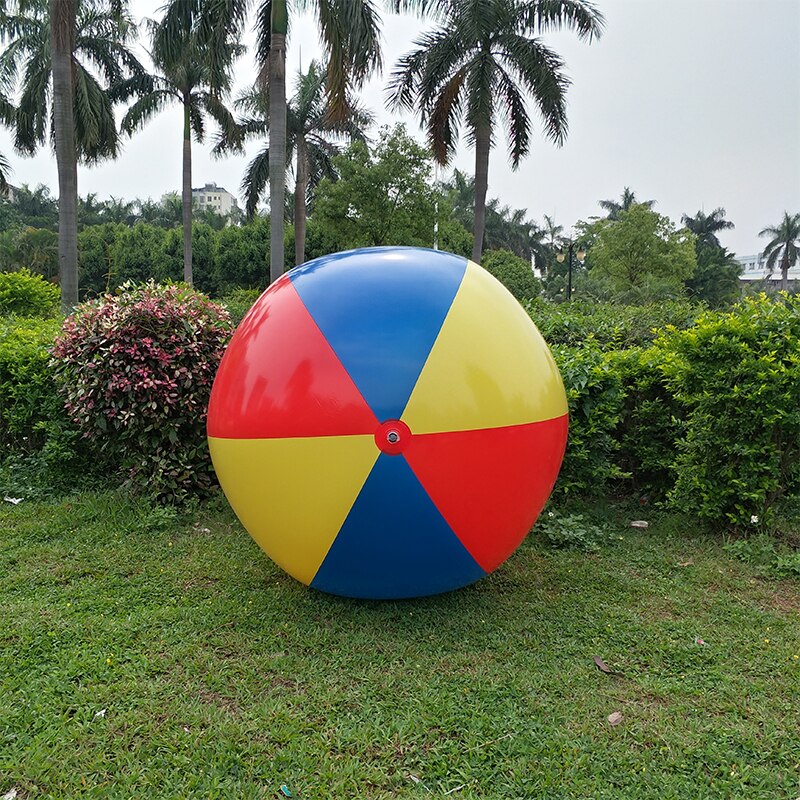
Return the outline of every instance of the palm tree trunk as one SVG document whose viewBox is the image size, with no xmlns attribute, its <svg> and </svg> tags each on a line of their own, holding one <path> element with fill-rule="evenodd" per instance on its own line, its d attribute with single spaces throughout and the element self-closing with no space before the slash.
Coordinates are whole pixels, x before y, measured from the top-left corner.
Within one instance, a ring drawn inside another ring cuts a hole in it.
<svg viewBox="0 0 800 800">
<path fill-rule="evenodd" d="M 472 256 L 473 262 L 479 263 L 481 259 L 485 226 L 486 208 L 486 198 L 488 183 L 488 169 L 490 146 L 490 133 L 488 125 L 481 125 L 476 129 L 475 194 L 474 225 L 474 240 Z"/>
<path fill-rule="evenodd" d="M 193 282 L 192 257 L 192 191 L 191 180 L 192 176 L 191 151 L 190 98 L 185 94 L 183 99 L 184 115 L 182 186 L 182 211 L 184 262 L 183 277 L 185 282 L 191 286 Z"/>
<path fill-rule="evenodd" d="M 270 284 L 278 279 L 284 272 L 284 217 L 286 150 L 286 131 L 285 46 L 288 27 L 288 12 L 286 0 L 273 0 L 271 11 L 271 36 L 269 60 L 269 172 L 270 194 Z"/>
<path fill-rule="evenodd" d="M 296 146 L 297 153 L 296 176 L 294 199 L 295 252 L 295 265 L 299 265 L 305 262 L 306 209 L 306 196 L 308 177 L 308 170 L 305 140 L 298 134 Z"/>
<path fill-rule="evenodd" d="M 77 197 L 77 155 L 74 130 L 73 103 L 72 55 L 74 48 L 77 0 L 49 0 L 53 83 L 53 121 L 59 188 L 59 220 L 58 241 L 62 312 L 68 314 L 78 302 Z"/>
<path fill-rule="evenodd" d="M 781 291 L 784 292 L 788 291 L 788 271 L 789 267 L 788 254 L 788 249 L 789 245 L 788 242 L 784 245 L 784 249 L 781 264 Z"/>
</svg>

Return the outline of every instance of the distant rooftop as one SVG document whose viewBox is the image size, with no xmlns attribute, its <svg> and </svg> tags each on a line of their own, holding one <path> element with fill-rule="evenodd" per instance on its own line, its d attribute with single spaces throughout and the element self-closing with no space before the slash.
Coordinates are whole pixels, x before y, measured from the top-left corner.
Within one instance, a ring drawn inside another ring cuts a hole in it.
<svg viewBox="0 0 800 800">
<path fill-rule="evenodd" d="M 736 259 L 742 267 L 742 271 L 739 277 L 740 281 L 751 282 L 755 282 L 767 279 L 769 277 L 770 282 L 778 282 L 781 278 L 780 264 L 777 264 L 770 274 L 766 266 L 766 260 L 760 252 L 754 255 L 737 256 Z M 800 281 L 800 264 L 796 264 L 788 270 L 788 280 Z"/>
<path fill-rule="evenodd" d="M 223 187 L 219 186 L 215 183 L 207 183 L 202 187 L 196 188 L 192 188 L 192 192 L 227 192 L 228 194 L 232 194 Z"/>
</svg>

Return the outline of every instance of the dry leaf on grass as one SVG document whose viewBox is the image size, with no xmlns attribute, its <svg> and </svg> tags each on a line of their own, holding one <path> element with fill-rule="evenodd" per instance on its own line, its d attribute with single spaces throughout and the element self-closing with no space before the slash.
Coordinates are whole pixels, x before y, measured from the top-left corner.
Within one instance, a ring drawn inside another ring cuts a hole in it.
<svg viewBox="0 0 800 800">
<path fill-rule="evenodd" d="M 623 720 L 623 716 L 621 712 L 615 711 L 607 717 L 608 721 L 611 726 L 616 726 L 620 724 Z"/>
</svg>

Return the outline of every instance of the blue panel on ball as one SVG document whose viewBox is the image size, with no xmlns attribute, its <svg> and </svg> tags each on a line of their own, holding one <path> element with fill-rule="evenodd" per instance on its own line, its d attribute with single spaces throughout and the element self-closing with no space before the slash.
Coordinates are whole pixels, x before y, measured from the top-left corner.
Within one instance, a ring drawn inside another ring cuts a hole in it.
<svg viewBox="0 0 800 800">
<path fill-rule="evenodd" d="M 467 260 L 448 253 L 418 248 L 392 247 L 350 251 L 316 259 L 291 271 L 289 275 L 303 302 L 376 416 L 381 421 L 400 418 L 464 276 Z"/>
<path fill-rule="evenodd" d="M 423 596 L 448 591 L 471 583 L 487 575 L 458 539 L 428 496 L 403 456 L 381 454 L 327 555 L 311 583 L 312 587 L 333 594 L 368 599 L 397 599 Z"/>
</svg>

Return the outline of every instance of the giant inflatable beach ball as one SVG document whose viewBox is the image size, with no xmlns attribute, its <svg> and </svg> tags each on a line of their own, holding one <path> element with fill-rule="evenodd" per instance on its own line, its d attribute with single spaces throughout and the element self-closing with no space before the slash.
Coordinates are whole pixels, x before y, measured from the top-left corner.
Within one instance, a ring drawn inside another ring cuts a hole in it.
<svg viewBox="0 0 800 800">
<path fill-rule="evenodd" d="M 297 580 L 328 593 L 361 598 L 406 598 L 440 593 L 470 584 L 494 570 L 512 554 L 531 528 L 548 497 L 559 471 L 567 437 L 567 404 L 561 377 L 544 341 L 520 304 L 482 267 L 450 253 L 414 248 L 375 248 L 336 254 L 311 261 L 284 275 L 261 296 L 240 324 L 219 367 L 209 403 L 208 433 L 212 459 L 225 494 L 245 528 L 272 559 Z"/>
</svg>

